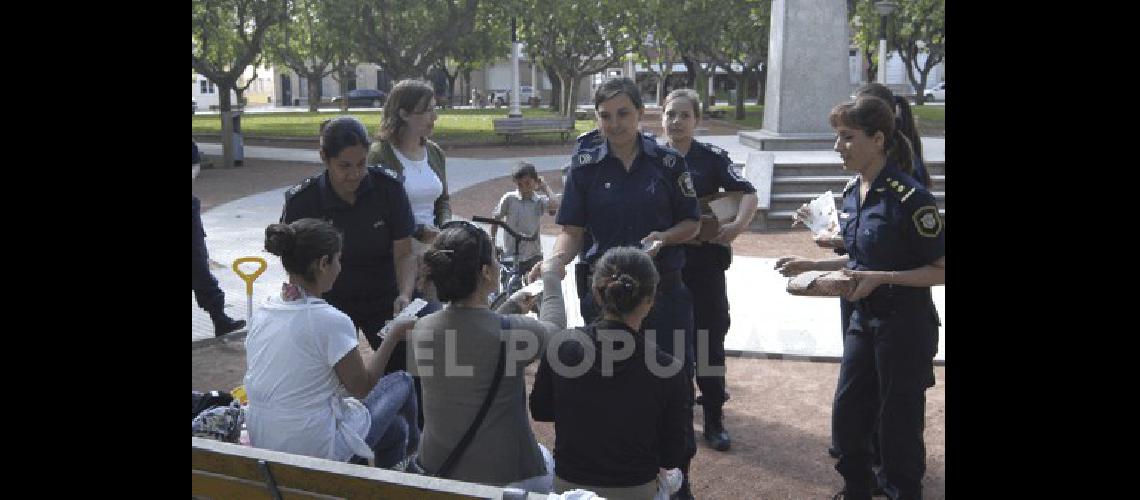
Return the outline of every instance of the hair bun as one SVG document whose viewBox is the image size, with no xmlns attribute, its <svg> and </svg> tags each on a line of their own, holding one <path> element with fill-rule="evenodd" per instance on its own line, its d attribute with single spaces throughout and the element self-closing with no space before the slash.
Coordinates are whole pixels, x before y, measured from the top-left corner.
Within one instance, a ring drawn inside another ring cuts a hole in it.
<svg viewBox="0 0 1140 500">
<path fill-rule="evenodd" d="M 278 256 L 283 256 L 290 253 L 295 247 L 296 241 L 295 237 L 296 233 L 293 227 L 287 224 L 276 223 L 269 225 L 266 229 L 266 234 L 265 249 L 271 253 Z"/>
</svg>

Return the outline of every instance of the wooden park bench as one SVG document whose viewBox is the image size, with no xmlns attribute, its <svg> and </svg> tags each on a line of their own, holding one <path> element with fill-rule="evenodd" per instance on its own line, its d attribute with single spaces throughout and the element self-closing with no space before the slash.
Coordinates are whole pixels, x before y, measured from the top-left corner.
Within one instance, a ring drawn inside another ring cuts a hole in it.
<svg viewBox="0 0 1140 500">
<path fill-rule="evenodd" d="M 535 133 L 559 133 L 564 143 L 568 135 L 575 131 L 575 120 L 571 117 L 530 118 L 520 117 L 516 118 L 493 119 L 493 126 L 495 134 L 504 134 L 508 145 L 511 141 L 511 137 L 515 135 Z"/>
<path fill-rule="evenodd" d="M 364 498 L 450 500 L 469 499 L 540 500 L 548 496 L 523 491 L 394 471 L 378 468 L 261 449 L 192 436 L 192 497 L 219 499 L 299 499 Z"/>
</svg>

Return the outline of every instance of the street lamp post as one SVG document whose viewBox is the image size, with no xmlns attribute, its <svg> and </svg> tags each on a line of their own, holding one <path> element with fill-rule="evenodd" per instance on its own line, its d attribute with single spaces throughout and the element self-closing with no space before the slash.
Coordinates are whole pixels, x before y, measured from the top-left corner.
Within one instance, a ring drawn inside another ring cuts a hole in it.
<svg viewBox="0 0 1140 500">
<path fill-rule="evenodd" d="M 893 13 L 897 6 L 897 2 L 889 0 L 884 0 L 875 2 L 875 7 L 880 16 L 880 28 L 879 59 L 877 77 L 877 82 L 886 86 L 887 37 L 887 25 L 889 20 L 889 16 Z"/>
<path fill-rule="evenodd" d="M 510 97 L 510 107 L 508 117 L 522 117 L 519 101 L 519 90 L 520 86 L 519 67 L 519 44 L 516 32 L 516 18 L 512 16 L 511 21 L 511 27 L 512 31 L 511 35 L 512 41 L 511 47 L 512 71 L 512 81 L 513 85 Z"/>
</svg>

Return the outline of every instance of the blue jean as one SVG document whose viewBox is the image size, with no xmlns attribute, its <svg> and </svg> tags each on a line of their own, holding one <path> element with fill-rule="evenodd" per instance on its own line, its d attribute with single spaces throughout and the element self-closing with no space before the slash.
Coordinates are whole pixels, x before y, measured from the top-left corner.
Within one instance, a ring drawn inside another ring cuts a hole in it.
<svg viewBox="0 0 1140 500">
<path fill-rule="evenodd" d="M 387 468 L 395 465 L 418 448 L 420 437 L 420 431 L 416 423 L 418 416 L 417 400 L 413 385 L 412 377 L 405 371 L 399 371 L 383 376 L 362 403 L 371 412 L 371 427 L 364 441 L 372 448 L 375 455 L 374 461 L 377 466 Z"/>
</svg>

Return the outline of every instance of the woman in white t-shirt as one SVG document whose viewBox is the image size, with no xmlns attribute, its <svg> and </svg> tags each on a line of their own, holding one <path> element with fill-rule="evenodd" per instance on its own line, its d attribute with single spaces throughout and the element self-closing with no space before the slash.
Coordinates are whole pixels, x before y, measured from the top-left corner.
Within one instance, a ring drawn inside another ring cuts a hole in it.
<svg viewBox="0 0 1140 500">
<path fill-rule="evenodd" d="M 417 402 L 410 375 L 402 371 L 380 376 L 396 344 L 405 338 L 415 321 L 396 321 L 378 349 L 366 361 L 358 348 L 357 332 L 350 318 L 318 297 L 331 288 L 340 271 L 341 234 L 329 222 L 305 217 L 290 224 L 272 224 L 266 228 L 265 249 L 280 257 L 289 277 L 280 294 L 271 295 L 254 313 L 246 343 L 248 369 L 244 379 L 248 400 L 248 426 L 251 444 L 255 447 L 341 461 L 372 459 L 377 466 L 392 467 L 406 460 L 419 445 Z"/>
<path fill-rule="evenodd" d="M 432 133 L 437 116 L 435 109 L 435 92 L 428 82 L 420 80 L 403 80 L 396 84 L 387 98 L 384 113 L 376 139 L 370 147 L 366 162 L 370 165 L 380 165 L 394 174 L 403 184 L 409 198 L 416 224 L 414 237 L 426 247 L 439 233 L 439 226 L 451 219 L 451 212 L 446 184 L 445 156 L 440 147 L 428 138 Z"/>
<path fill-rule="evenodd" d="M 388 95 L 378 133 L 371 145 L 366 160 L 368 165 L 380 165 L 389 175 L 402 183 L 409 200 L 415 223 L 412 238 L 412 252 L 417 260 L 416 296 L 426 299 L 429 303 L 418 315 L 422 317 L 441 308 L 433 285 L 426 280 L 423 271 L 423 254 L 439 233 L 440 226 L 451 219 L 445 167 L 445 156 L 441 148 L 428 138 L 432 133 L 437 116 L 435 109 L 435 92 L 429 82 L 409 79 L 398 82 Z M 406 344 L 400 344 L 385 370 L 386 373 L 407 369 Z M 422 394 L 418 379 L 416 384 L 417 398 Z"/>
</svg>

